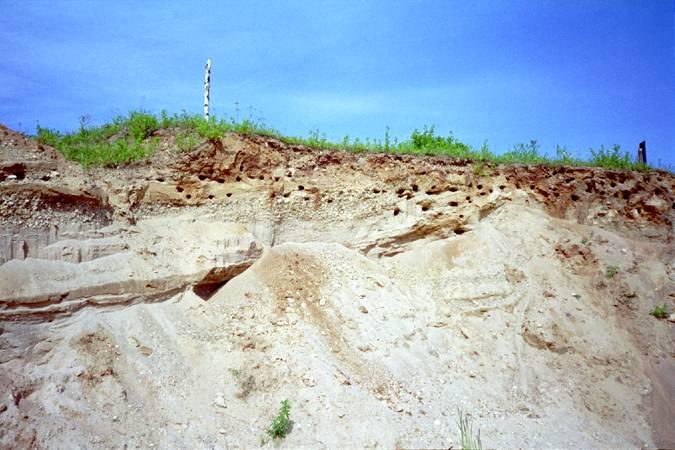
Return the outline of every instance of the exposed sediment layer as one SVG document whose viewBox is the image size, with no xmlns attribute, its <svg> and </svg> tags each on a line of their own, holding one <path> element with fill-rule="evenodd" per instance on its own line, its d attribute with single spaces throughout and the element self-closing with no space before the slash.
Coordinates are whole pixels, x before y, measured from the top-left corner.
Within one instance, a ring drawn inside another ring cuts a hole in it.
<svg viewBox="0 0 675 450">
<path fill-rule="evenodd" d="M 469 412 L 487 447 L 667 447 L 675 445 L 673 395 L 675 326 L 648 314 L 657 305 L 675 303 L 675 249 L 673 245 L 675 178 L 666 172 L 628 172 L 579 167 L 491 166 L 444 158 L 318 151 L 261 137 L 230 135 L 219 141 L 204 141 L 191 154 L 176 151 L 172 131 L 159 132 L 160 150 L 148 160 L 116 168 L 81 169 L 51 150 L 0 126 L 0 389 L 11 397 L 0 401 L 0 446 L 39 447 L 257 447 L 281 399 L 291 399 L 293 430 L 281 445 L 292 447 L 456 447 L 456 408 Z"/>
</svg>

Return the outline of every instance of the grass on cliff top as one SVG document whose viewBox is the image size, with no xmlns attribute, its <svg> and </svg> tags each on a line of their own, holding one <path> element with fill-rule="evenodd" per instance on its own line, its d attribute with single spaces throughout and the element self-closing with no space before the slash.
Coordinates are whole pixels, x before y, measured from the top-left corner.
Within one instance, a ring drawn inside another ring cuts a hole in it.
<svg viewBox="0 0 675 450">
<path fill-rule="evenodd" d="M 651 170 L 649 166 L 634 162 L 627 152 L 622 152 L 618 145 L 609 148 L 589 149 L 590 157 L 585 160 L 572 157 L 569 151 L 559 145 L 556 149 L 556 158 L 551 158 L 542 154 L 536 140 L 514 146 L 511 150 L 498 154 L 491 151 L 486 142 L 479 148 L 474 148 L 460 141 L 452 135 L 444 136 L 437 135 L 434 126 L 414 130 L 409 138 L 400 141 L 396 138 L 391 139 L 388 127 L 382 140 L 368 138 L 364 141 L 346 136 L 339 142 L 332 142 L 317 130 L 310 131 L 307 137 L 286 136 L 261 121 L 249 118 L 241 120 L 212 118 L 206 122 L 200 115 L 191 115 L 186 113 L 169 115 L 163 110 L 159 116 L 141 111 L 134 111 L 125 116 L 118 116 L 109 123 L 97 127 L 87 126 L 86 118 L 81 118 L 78 132 L 64 133 L 37 125 L 36 139 L 40 142 L 55 147 L 68 159 L 77 161 L 86 167 L 100 165 L 113 166 L 142 159 L 152 154 L 158 148 L 159 138 L 152 135 L 159 129 L 177 129 L 176 144 L 183 151 L 194 149 L 200 139 L 220 139 L 228 132 L 275 137 L 288 144 L 300 144 L 319 149 L 330 149 L 342 151 L 444 156 L 500 164 L 512 163 L 587 166 L 629 170 Z"/>
</svg>

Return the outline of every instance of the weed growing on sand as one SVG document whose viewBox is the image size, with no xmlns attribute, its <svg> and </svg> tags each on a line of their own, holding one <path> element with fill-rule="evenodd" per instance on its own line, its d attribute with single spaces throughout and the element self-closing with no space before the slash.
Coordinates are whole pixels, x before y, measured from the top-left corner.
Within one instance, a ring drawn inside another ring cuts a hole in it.
<svg viewBox="0 0 675 450">
<path fill-rule="evenodd" d="M 668 317 L 668 313 L 667 308 L 665 304 L 661 305 L 657 305 L 654 309 L 654 310 L 650 312 L 650 314 L 659 319 L 664 319 Z"/>
<path fill-rule="evenodd" d="M 99 127 L 88 127 L 84 115 L 80 122 L 80 127 L 77 132 L 62 134 L 58 131 L 38 126 L 36 138 L 41 143 L 53 146 L 58 150 L 68 159 L 78 161 L 85 167 L 96 165 L 117 165 L 141 159 L 150 155 L 155 152 L 159 144 L 159 139 L 151 136 L 159 128 L 159 121 L 155 116 L 142 112 L 133 112 L 124 118 L 116 118 L 112 122 Z"/>
<path fill-rule="evenodd" d="M 179 132 L 176 136 L 175 140 L 177 148 L 182 152 L 188 152 L 194 150 L 197 146 L 199 142 L 198 137 L 194 132 Z"/>
<path fill-rule="evenodd" d="M 520 143 L 514 146 L 512 150 L 508 151 L 497 157 L 498 161 L 502 163 L 541 164 L 546 164 L 551 161 L 543 155 L 539 153 L 540 149 L 540 146 L 536 140 L 532 140 L 527 144 Z"/>
<path fill-rule="evenodd" d="M 480 436 L 480 431 L 479 429 L 475 438 L 473 436 L 472 426 L 469 421 L 468 417 L 464 415 L 460 409 L 458 409 L 458 425 L 460 433 L 460 444 L 462 450 L 482 450 L 482 444 Z"/>
<path fill-rule="evenodd" d="M 278 414 L 274 419 L 272 423 L 266 432 L 269 437 L 274 440 L 277 439 L 285 438 L 289 431 L 290 431 L 291 423 L 289 416 L 290 410 L 290 405 L 288 400 L 283 400 Z"/>
<path fill-rule="evenodd" d="M 590 149 L 591 157 L 590 161 L 591 165 L 604 168 L 631 169 L 644 170 L 649 168 L 644 164 L 636 163 L 632 161 L 628 152 L 621 152 L 619 145 L 615 145 L 610 149 L 606 149 L 602 145 L 598 150 Z"/>
<path fill-rule="evenodd" d="M 650 170 L 649 166 L 633 162 L 627 152 L 622 152 L 617 144 L 610 149 L 601 146 L 598 150 L 590 149 L 590 160 L 575 159 L 566 148 L 557 145 L 553 159 L 542 153 L 537 140 L 514 145 L 510 151 L 494 153 L 485 142 L 478 149 L 462 142 L 450 133 L 444 136 L 438 134 L 434 125 L 414 130 L 407 139 L 400 140 L 390 135 L 390 129 L 386 127 L 383 139 L 351 139 L 348 135 L 338 142 L 331 141 L 317 129 L 310 130 L 307 137 L 288 136 L 266 125 L 263 118 L 254 118 L 252 107 L 247 118 L 240 119 L 237 107 L 237 115 L 220 119 L 213 116 L 207 120 L 197 114 L 183 113 L 170 115 L 164 110 L 159 116 L 143 111 L 134 111 L 125 116 L 118 116 L 109 123 L 98 126 L 90 126 L 88 117 L 84 115 L 78 131 L 63 134 L 58 131 L 37 126 L 36 138 L 41 142 L 55 147 L 69 159 L 78 161 L 83 165 L 117 165 L 149 156 L 157 148 L 147 142 L 160 129 L 173 129 L 178 131 L 176 144 L 180 151 L 189 151 L 196 147 L 198 137 L 208 140 L 220 140 L 227 132 L 272 137 L 289 144 L 302 145 L 317 149 L 328 149 L 340 151 L 443 156 L 476 162 L 474 168 L 477 176 L 482 176 L 484 169 L 492 164 L 527 164 L 591 166 L 630 170 Z"/>
<path fill-rule="evenodd" d="M 164 110 L 159 117 L 144 111 L 132 111 L 126 116 L 118 116 L 109 123 L 98 126 L 89 126 L 89 120 L 85 116 L 81 119 L 78 131 L 66 133 L 42 127 L 38 124 L 35 137 L 38 142 L 55 147 L 68 159 L 77 161 L 85 167 L 94 166 L 114 166 L 142 159 L 152 155 L 158 147 L 159 139 L 155 134 L 161 129 L 177 129 L 176 145 L 180 151 L 190 151 L 196 148 L 199 137 L 209 140 L 221 139 L 227 132 L 235 132 L 253 134 L 268 134 L 272 132 L 261 122 L 248 118 L 241 121 L 212 119 L 207 121 L 198 115 L 191 115 L 186 113 L 170 115 Z"/>
<path fill-rule="evenodd" d="M 593 231 L 591 231 L 588 237 L 584 237 L 581 241 L 582 245 L 590 245 L 591 241 L 592 243 L 593 235 Z"/>
<path fill-rule="evenodd" d="M 481 162 L 473 165 L 473 170 L 474 176 L 478 177 L 482 177 L 486 175 L 486 166 L 485 162 Z"/>
<path fill-rule="evenodd" d="M 619 271 L 619 267 L 615 265 L 609 265 L 606 270 L 606 278 L 610 279 L 617 275 Z"/>
</svg>

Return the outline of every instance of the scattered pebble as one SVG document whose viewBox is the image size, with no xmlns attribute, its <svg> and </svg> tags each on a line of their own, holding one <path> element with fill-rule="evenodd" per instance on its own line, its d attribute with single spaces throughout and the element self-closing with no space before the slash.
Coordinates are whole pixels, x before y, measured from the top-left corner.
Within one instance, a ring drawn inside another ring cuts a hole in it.
<svg viewBox="0 0 675 450">
<path fill-rule="evenodd" d="M 219 407 L 222 408 L 227 408 L 224 395 L 223 393 L 217 393 L 215 398 L 213 402 L 214 405 Z"/>
</svg>

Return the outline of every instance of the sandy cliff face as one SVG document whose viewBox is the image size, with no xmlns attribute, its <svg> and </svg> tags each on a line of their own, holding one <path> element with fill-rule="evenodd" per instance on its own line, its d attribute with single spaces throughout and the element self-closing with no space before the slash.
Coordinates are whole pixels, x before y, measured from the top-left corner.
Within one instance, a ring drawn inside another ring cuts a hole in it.
<svg viewBox="0 0 675 450">
<path fill-rule="evenodd" d="M 293 428 L 281 447 L 457 447 L 457 409 L 470 414 L 487 447 L 579 447 L 675 446 L 672 424 L 675 420 L 675 324 L 648 315 L 657 304 L 675 305 L 675 260 L 674 256 L 675 178 L 663 172 L 635 173 L 583 168 L 507 166 L 476 170 L 469 162 L 409 156 L 336 153 L 289 146 L 272 139 L 231 135 L 218 142 L 205 142 L 189 154 L 176 152 L 171 131 L 161 133 L 161 150 L 148 161 L 119 168 L 81 169 L 51 150 L 0 127 L 0 393 L 0 444 L 19 447 L 100 447 L 225 448 L 258 446 L 282 399 L 290 399 Z"/>
</svg>

